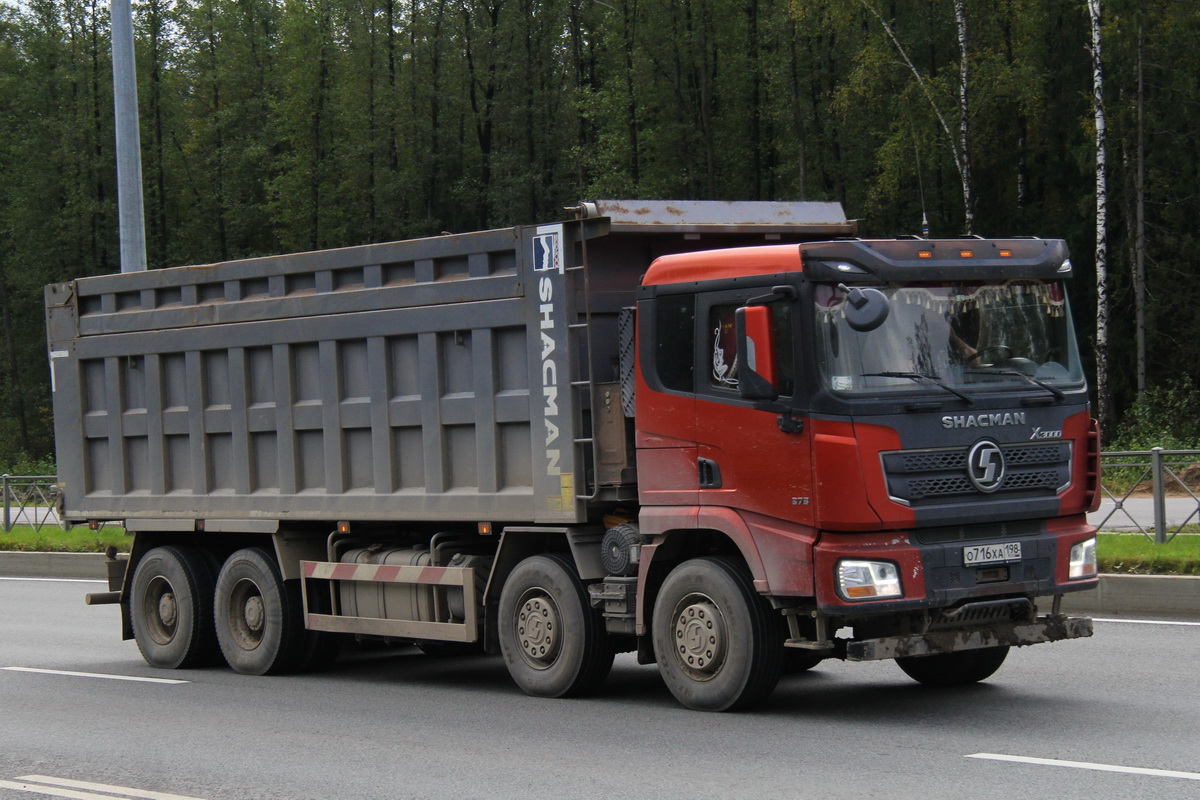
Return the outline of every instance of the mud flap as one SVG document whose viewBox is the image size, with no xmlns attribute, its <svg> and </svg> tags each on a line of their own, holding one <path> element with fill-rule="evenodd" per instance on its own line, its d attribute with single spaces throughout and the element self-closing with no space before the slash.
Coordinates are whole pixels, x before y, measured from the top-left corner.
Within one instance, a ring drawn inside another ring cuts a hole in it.
<svg viewBox="0 0 1200 800">
<path fill-rule="evenodd" d="M 911 635 L 852 641 L 846 642 L 846 661 L 866 661 L 945 653 L 1002 646 L 1023 646 L 1093 636 L 1093 624 L 1090 617 L 1073 617 L 1059 614 L 1039 617 L 1030 622 L 998 623 L 983 627 L 942 630 L 921 635 Z"/>
</svg>

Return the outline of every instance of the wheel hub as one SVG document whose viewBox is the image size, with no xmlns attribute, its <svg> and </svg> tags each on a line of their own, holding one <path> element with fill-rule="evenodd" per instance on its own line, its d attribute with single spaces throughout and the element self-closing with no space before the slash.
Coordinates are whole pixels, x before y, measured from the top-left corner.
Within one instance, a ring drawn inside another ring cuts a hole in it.
<svg viewBox="0 0 1200 800">
<path fill-rule="evenodd" d="M 530 664 L 539 668 L 548 667 L 558 655 L 561 641 L 559 634 L 559 617 L 557 608 L 549 597 L 543 594 L 534 594 L 526 597 L 520 606 L 516 620 L 517 640 L 522 653 Z"/>
<path fill-rule="evenodd" d="M 715 604 L 708 597 L 692 596 L 685 599 L 676 618 L 673 631 L 676 658 L 684 669 L 698 679 L 704 680 L 715 675 L 723 664 L 726 652 L 727 638 L 723 618 Z"/>
<path fill-rule="evenodd" d="M 262 597 L 257 595 L 247 598 L 244 609 L 244 616 L 247 626 L 251 631 L 258 632 L 262 630 L 264 621 L 264 609 Z"/>
<path fill-rule="evenodd" d="M 147 585 L 141 607 L 141 617 L 145 622 L 145 631 L 156 644 L 165 646 L 171 643 L 175 636 L 179 619 L 179 608 L 174 588 L 166 577 L 158 574 Z"/>
<path fill-rule="evenodd" d="M 172 592 L 166 592 L 159 597 L 158 606 L 158 610 L 159 620 L 165 628 L 172 628 L 176 624 L 178 613 L 178 608 L 175 596 Z"/>
<path fill-rule="evenodd" d="M 266 608 L 260 589 L 254 581 L 244 578 L 236 583 L 230 593 L 227 611 L 228 629 L 233 642 L 240 648 L 247 651 L 256 649 L 263 642 L 266 612 Z"/>
</svg>

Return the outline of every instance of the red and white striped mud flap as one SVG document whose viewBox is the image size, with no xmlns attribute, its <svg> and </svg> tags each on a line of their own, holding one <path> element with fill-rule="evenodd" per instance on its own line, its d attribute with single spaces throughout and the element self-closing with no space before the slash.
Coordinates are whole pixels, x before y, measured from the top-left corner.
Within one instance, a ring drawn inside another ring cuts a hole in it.
<svg viewBox="0 0 1200 800">
<path fill-rule="evenodd" d="M 478 640 L 477 610 L 474 596 L 475 586 L 475 571 L 471 568 L 343 563 L 302 561 L 301 566 L 306 627 L 315 630 L 416 639 L 462 642 L 472 642 Z M 461 588 L 464 594 L 465 621 L 461 622 L 443 622 L 371 618 L 312 613 L 308 606 L 309 580 L 332 581 L 361 581 L 383 583 L 414 584 Z"/>
</svg>

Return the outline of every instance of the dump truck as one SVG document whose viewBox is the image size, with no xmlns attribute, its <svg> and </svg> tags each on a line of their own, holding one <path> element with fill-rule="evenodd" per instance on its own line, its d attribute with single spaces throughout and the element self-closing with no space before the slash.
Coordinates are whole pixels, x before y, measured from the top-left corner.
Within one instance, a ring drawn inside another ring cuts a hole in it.
<svg viewBox="0 0 1200 800">
<path fill-rule="evenodd" d="M 80 524 L 121 523 L 134 538 L 109 587 L 88 600 L 120 604 L 123 634 L 154 667 L 181 668 L 222 660 L 239 673 L 258 675 L 326 666 L 346 641 L 412 644 L 430 653 L 499 653 L 517 686 L 532 696 L 572 696 L 599 689 L 619 652 L 657 666 L 668 689 L 687 708 L 727 711 L 763 701 L 785 671 L 808 669 L 825 659 L 894 661 L 917 682 L 941 686 L 983 681 L 1014 647 L 1091 636 L 1091 619 L 1061 613 L 1062 596 L 1096 586 L 1095 533 L 1085 516 L 1098 503 L 1099 443 L 1064 287 L 1073 272 L 1065 242 L 1038 238 L 862 239 L 837 203 L 601 201 L 579 205 L 555 223 L 83 279 L 46 287 L 46 302 L 62 519 Z"/>
</svg>

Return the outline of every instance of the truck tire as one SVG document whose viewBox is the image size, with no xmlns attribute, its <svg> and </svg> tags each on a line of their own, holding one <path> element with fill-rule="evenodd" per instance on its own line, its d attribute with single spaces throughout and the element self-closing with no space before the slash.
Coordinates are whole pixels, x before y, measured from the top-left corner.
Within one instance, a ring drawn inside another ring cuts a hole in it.
<svg viewBox="0 0 1200 800">
<path fill-rule="evenodd" d="M 689 560 L 676 567 L 664 581 L 654 606 L 652 639 L 659 669 L 665 683 L 678 701 L 688 708 L 710 711 L 738 710 L 765 700 L 774 689 L 780 677 L 783 654 L 781 631 L 768 606 L 754 591 L 751 578 L 743 565 L 726 558 L 706 557 Z"/>
<path fill-rule="evenodd" d="M 782 658 L 783 664 L 782 668 L 783 674 L 794 674 L 809 671 L 825 660 L 826 656 L 812 651 L 796 648 L 785 648 Z"/>
<path fill-rule="evenodd" d="M 897 664 L 908 676 L 925 685 L 940 687 L 958 686 L 982 681 L 996 672 L 1005 660 L 1009 650 L 1008 646 L 997 647 L 926 656 L 901 657 L 896 659 Z"/>
<path fill-rule="evenodd" d="M 601 686 L 611 669 L 614 652 L 600 613 L 590 607 L 585 587 L 568 560 L 556 555 L 541 555 L 528 558 L 518 564 L 506 579 L 499 601 L 499 636 L 501 651 L 510 674 L 521 689 L 531 696 L 546 697 L 580 696 L 594 691 Z"/>
<path fill-rule="evenodd" d="M 165 546 L 152 549 L 137 563 L 131 587 L 130 617 L 135 639 L 144 659 L 152 666 L 173 669 L 207 664 L 214 660 L 217 645 L 213 622 L 213 572 L 202 553 L 186 548 Z"/>
<path fill-rule="evenodd" d="M 219 574 L 215 590 L 215 627 L 221 651 L 230 667 L 239 673 L 256 675 L 275 674 L 291 669 L 302 654 L 304 630 L 298 592 L 288 590 L 271 556 L 260 548 L 247 548 L 235 552 L 226 561 Z"/>
</svg>

